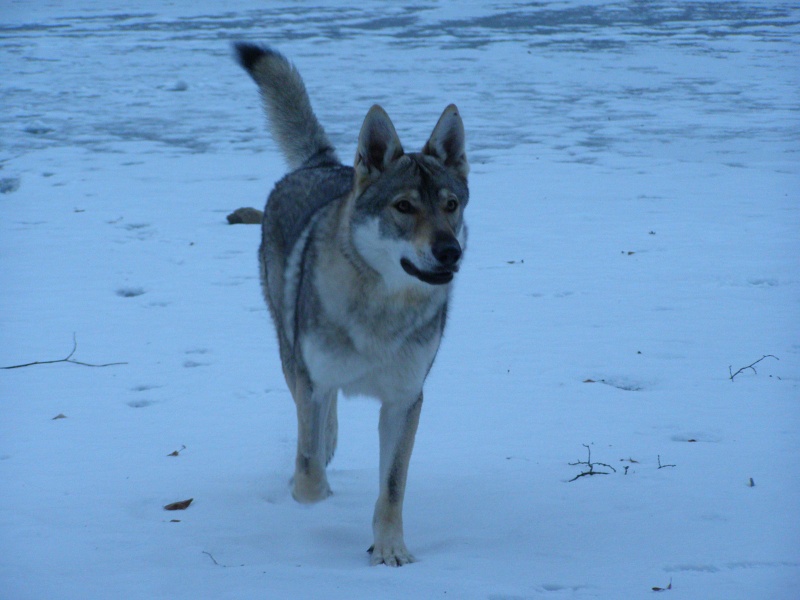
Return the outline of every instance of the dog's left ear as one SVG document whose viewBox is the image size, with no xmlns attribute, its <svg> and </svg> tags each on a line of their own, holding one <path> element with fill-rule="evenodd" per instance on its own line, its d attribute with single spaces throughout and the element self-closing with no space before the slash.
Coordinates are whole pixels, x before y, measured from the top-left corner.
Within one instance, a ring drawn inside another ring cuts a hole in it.
<svg viewBox="0 0 800 600">
<path fill-rule="evenodd" d="M 423 148 L 422 153 L 439 159 L 449 168 L 453 170 L 465 180 L 470 170 L 465 151 L 465 133 L 463 123 L 456 106 L 452 103 L 443 112 L 429 139 Z"/>
</svg>

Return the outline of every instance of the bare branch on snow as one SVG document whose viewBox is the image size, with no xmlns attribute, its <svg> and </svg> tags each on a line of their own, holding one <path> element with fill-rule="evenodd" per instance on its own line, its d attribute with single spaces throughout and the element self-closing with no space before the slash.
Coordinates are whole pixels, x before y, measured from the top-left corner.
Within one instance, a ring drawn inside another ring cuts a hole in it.
<svg viewBox="0 0 800 600">
<path fill-rule="evenodd" d="M 77 349 L 77 343 L 75 334 L 73 334 L 73 347 L 71 352 L 64 358 L 55 360 L 41 361 L 36 361 L 24 364 L 1 367 L 0 368 L 6 370 L 27 367 L 36 365 L 40 365 L 62 363 L 68 363 L 90 367 L 104 367 L 129 364 L 126 362 L 115 362 L 103 364 L 92 364 L 72 359 Z"/>
<path fill-rule="evenodd" d="M 572 463 L 568 463 L 570 466 L 585 465 L 590 469 L 579 474 L 569 481 L 570 482 L 574 481 L 581 477 L 586 476 L 611 474 L 607 471 L 595 471 L 594 468 L 597 465 L 610 469 L 616 473 L 616 469 L 612 466 L 606 463 L 592 462 L 591 457 L 591 450 L 590 446 L 586 444 L 581 444 L 587 449 L 588 455 L 587 461 L 579 461 Z"/>
<path fill-rule="evenodd" d="M 733 374 L 732 370 L 732 366 L 729 365 L 729 372 L 730 376 L 729 378 L 732 382 L 736 376 L 740 374 L 744 371 L 748 369 L 752 370 L 754 374 L 758 374 L 754 366 L 763 360 L 769 357 L 779 360 L 779 358 L 773 355 L 769 354 L 768 355 L 764 355 L 759 359 L 749 365 L 741 368 Z"/>
</svg>

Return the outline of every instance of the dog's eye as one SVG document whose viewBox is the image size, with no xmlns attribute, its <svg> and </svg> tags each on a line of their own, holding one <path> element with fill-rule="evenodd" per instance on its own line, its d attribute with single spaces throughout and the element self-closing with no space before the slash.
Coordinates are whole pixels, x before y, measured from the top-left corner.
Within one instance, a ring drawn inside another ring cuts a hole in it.
<svg viewBox="0 0 800 600">
<path fill-rule="evenodd" d="M 399 212 L 403 214 L 411 214 L 415 212 L 414 206 L 407 200 L 400 200 L 394 204 L 394 208 Z"/>
<path fill-rule="evenodd" d="M 451 199 L 448 199 L 445 205 L 445 211 L 451 213 L 455 212 L 457 209 L 459 205 L 458 200 L 454 198 L 449 198 Z"/>
</svg>

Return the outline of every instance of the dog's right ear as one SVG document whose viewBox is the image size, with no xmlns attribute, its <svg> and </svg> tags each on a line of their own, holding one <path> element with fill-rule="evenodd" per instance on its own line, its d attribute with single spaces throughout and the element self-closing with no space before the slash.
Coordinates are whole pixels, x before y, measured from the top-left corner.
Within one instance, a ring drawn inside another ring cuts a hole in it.
<svg viewBox="0 0 800 600">
<path fill-rule="evenodd" d="M 355 174 L 357 187 L 365 187 L 379 176 L 394 161 L 401 157 L 404 153 L 401 143 L 394 127 L 387 113 L 379 105 L 374 105 L 367 114 L 360 132 L 355 160 Z"/>
</svg>

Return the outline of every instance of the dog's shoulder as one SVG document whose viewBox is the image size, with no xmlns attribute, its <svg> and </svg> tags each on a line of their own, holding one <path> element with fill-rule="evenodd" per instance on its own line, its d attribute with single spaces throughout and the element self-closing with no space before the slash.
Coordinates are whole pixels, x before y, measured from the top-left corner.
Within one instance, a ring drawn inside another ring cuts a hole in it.
<svg viewBox="0 0 800 600">
<path fill-rule="evenodd" d="M 288 251 L 292 248 L 314 215 L 322 208 L 335 201 L 344 199 L 352 191 L 354 172 L 353 168 L 342 165 L 326 165 L 318 167 L 307 167 L 291 172 L 278 181 L 268 198 L 264 213 L 264 231 L 274 238 L 279 235 L 282 248 Z"/>
</svg>

